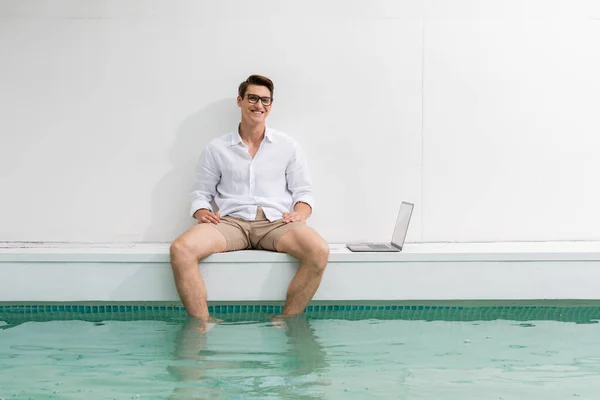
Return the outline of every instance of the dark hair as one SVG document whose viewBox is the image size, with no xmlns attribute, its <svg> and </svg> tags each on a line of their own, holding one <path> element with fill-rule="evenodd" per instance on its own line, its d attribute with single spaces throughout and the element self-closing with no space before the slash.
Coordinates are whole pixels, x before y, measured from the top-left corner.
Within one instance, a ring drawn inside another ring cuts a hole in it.
<svg viewBox="0 0 600 400">
<path fill-rule="evenodd" d="M 273 97 L 274 85 L 272 80 L 264 76 L 254 74 L 250 76 L 243 82 L 239 86 L 238 91 L 238 95 L 242 98 L 245 96 L 248 86 L 251 85 L 265 86 L 269 89 L 271 93 L 271 97 Z"/>
</svg>

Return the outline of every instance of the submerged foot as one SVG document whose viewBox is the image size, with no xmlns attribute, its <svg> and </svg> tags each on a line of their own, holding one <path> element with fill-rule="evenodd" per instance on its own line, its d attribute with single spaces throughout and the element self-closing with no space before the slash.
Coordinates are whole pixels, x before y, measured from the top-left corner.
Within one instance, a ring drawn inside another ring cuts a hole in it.
<svg viewBox="0 0 600 400">
<path fill-rule="evenodd" d="M 223 320 L 217 319 L 211 316 L 207 317 L 209 318 L 199 318 L 191 317 L 195 326 L 195 328 L 198 332 L 205 333 L 209 332 L 211 330 L 219 323 L 223 322 Z"/>
<path fill-rule="evenodd" d="M 298 315 L 278 314 L 277 315 L 273 315 L 269 316 L 269 320 L 270 319 L 273 326 L 273 327 L 278 328 L 287 328 L 288 326 L 287 322 L 285 322 L 291 318 L 296 317 Z"/>
</svg>

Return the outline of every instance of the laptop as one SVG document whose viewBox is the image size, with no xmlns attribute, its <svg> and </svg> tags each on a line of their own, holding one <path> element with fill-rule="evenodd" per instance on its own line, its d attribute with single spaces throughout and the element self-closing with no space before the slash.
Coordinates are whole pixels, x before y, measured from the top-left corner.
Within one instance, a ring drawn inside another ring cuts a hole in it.
<svg viewBox="0 0 600 400">
<path fill-rule="evenodd" d="M 402 202 L 399 211 L 394 231 L 392 237 L 391 243 L 361 243 L 347 244 L 346 247 L 353 252 L 398 252 L 402 250 L 408 229 L 410 220 L 414 206 L 414 204 L 406 202 Z"/>
</svg>

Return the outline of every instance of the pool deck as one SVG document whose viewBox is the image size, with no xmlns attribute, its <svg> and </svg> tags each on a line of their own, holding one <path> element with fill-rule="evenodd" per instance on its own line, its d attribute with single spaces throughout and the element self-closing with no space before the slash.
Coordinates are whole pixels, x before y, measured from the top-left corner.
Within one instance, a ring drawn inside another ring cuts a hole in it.
<svg viewBox="0 0 600 400">
<path fill-rule="evenodd" d="M 329 301 L 434 300 L 600 300 L 600 242 L 505 242 L 496 243 L 408 243 L 400 253 L 352 253 L 342 244 L 332 244 L 328 268 L 314 300 Z M 42 301 L 55 302 L 112 301 L 151 301 L 174 302 L 178 300 L 169 263 L 169 243 L 46 243 L 0 242 L 0 302 Z M 207 285 L 210 301 L 283 301 L 289 283 L 298 267 L 297 261 L 288 255 L 262 251 L 240 251 L 209 256 L 200 263 L 200 269 Z"/>
</svg>

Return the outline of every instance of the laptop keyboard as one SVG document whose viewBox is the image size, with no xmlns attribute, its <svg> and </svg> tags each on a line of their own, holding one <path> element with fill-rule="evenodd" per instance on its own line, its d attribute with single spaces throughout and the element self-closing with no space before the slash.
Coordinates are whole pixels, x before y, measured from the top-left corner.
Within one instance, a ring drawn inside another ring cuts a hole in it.
<svg viewBox="0 0 600 400">
<path fill-rule="evenodd" d="M 372 249 L 389 249 L 390 247 L 389 245 L 383 244 L 369 244 L 368 247 Z"/>
</svg>

